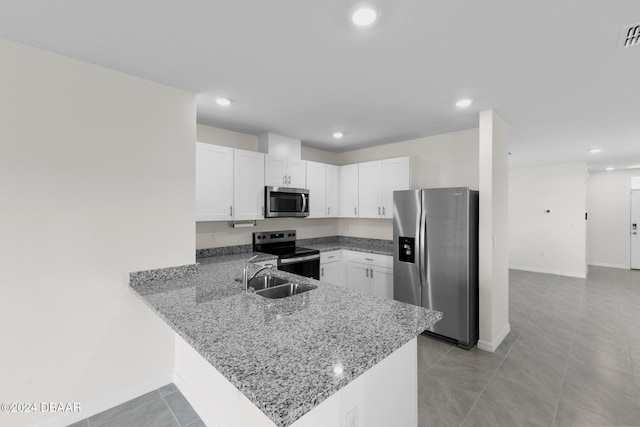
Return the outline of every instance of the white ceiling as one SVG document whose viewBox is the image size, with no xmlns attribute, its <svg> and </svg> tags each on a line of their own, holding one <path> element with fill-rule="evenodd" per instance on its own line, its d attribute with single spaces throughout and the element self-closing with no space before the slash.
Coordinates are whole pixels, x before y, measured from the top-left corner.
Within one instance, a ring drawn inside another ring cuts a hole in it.
<svg viewBox="0 0 640 427">
<path fill-rule="evenodd" d="M 640 1 L 636 0 L 405 0 L 370 0 L 381 13 L 373 29 L 354 28 L 347 15 L 357 1 L 333 0 L 109 0 L 0 0 L 0 36 L 198 93 L 198 122 L 254 134 L 270 131 L 303 139 L 303 144 L 332 151 L 340 151 L 476 127 L 480 110 L 493 108 L 510 123 L 511 166 L 586 161 L 591 169 L 640 167 L 640 47 L 617 49 L 622 26 L 640 22 Z M 460 111 L 453 105 L 461 96 L 475 99 L 471 107 Z M 235 100 L 227 109 L 215 105 L 214 97 L 224 95 Z M 334 130 L 342 130 L 346 136 L 338 142 L 330 136 Z M 603 148 L 599 155 L 587 153 L 591 148 Z"/>
</svg>

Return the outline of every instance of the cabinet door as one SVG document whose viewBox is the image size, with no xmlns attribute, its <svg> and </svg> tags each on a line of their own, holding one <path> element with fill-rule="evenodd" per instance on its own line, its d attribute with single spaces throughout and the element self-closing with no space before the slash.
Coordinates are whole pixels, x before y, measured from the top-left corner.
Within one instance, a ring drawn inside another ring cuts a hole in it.
<svg viewBox="0 0 640 427">
<path fill-rule="evenodd" d="M 339 166 L 339 180 L 340 184 L 339 197 L 339 216 L 345 218 L 358 218 L 358 164 Z"/>
<path fill-rule="evenodd" d="M 286 186 L 294 188 L 307 188 L 306 179 L 306 161 L 300 160 L 288 159 L 287 164 L 287 182 Z"/>
<path fill-rule="evenodd" d="M 359 218 L 378 218 L 382 217 L 382 202 L 381 198 L 382 170 L 382 161 L 376 161 L 372 162 L 359 163 L 359 184 L 358 189 Z"/>
<path fill-rule="evenodd" d="M 235 149 L 234 154 L 234 220 L 255 220 L 264 218 L 264 168 L 265 162 L 263 153 Z"/>
<path fill-rule="evenodd" d="M 338 207 L 339 193 L 340 189 L 339 182 L 339 167 L 334 165 L 326 165 L 326 193 L 327 217 L 337 217 L 339 212 Z"/>
<path fill-rule="evenodd" d="M 269 155 L 264 155 L 264 182 L 266 186 L 271 186 L 280 187 L 287 186 L 287 159 Z"/>
<path fill-rule="evenodd" d="M 233 189 L 233 149 L 214 145 L 196 142 L 196 149 L 196 221 L 216 221 L 232 219 Z"/>
<path fill-rule="evenodd" d="M 320 265 L 320 279 L 321 281 L 345 287 L 344 282 L 343 276 L 344 268 L 343 269 L 344 263 L 337 261 L 333 262 L 325 263 Z"/>
<path fill-rule="evenodd" d="M 309 217 L 312 218 L 327 217 L 326 198 L 327 194 L 326 185 L 326 165 L 321 163 L 312 162 L 308 161 L 306 167 L 306 171 L 307 177 L 306 181 L 309 192 Z"/>
<path fill-rule="evenodd" d="M 404 190 L 410 189 L 410 157 L 400 157 L 402 158 L 387 159 L 382 161 L 382 196 L 383 218 L 393 218 L 393 191 Z"/>
<path fill-rule="evenodd" d="M 371 281 L 369 272 L 370 270 L 368 265 L 359 263 L 349 262 L 347 264 L 347 287 L 350 289 L 367 294 L 371 294 Z"/>
<path fill-rule="evenodd" d="M 372 281 L 372 292 L 375 296 L 384 297 L 389 299 L 393 299 L 393 269 L 375 266 L 370 266 L 370 274 Z"/>
</svg>

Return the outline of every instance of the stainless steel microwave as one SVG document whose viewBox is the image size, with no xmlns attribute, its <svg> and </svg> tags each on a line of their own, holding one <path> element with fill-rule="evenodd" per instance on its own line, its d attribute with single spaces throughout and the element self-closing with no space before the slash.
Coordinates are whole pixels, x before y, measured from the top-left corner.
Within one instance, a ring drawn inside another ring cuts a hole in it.
<svg viewBox="0 0 640 427">
<path fill-rule="evenodd" d="M 309 189 L 265 186 L 265 218 L 286 217 L 307 217 L 309 214 Z"/>
</svg>

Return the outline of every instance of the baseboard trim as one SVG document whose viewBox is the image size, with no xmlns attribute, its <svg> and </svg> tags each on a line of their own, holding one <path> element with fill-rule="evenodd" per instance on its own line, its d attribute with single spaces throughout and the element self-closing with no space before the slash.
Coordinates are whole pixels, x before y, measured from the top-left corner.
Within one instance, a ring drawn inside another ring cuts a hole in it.
<svg viewBox="0 0 640 427">
<path fill-rule="evenodd" d="M 608 263 L 591 262 L 587 265 L 591 266 L 602 267 L 616 268 L 629 270 L 631 266 L 627 265 L 622 265 L 618 264 Z"/>
<path fill-rule="evenodd" d="M 193 408 L 205 425 L 211 427 L 219 427 L 219 425 L 214 418 L 189 387 L 186 382 L 182 379 L 178 373 L 174 372 L 173 381 L 176 386 Z"/>
<path fill-rule="evenodd" d="M 493 341 L 494 342 L 483 341 L 485 340 L 479 340 L 477 346 L 479 349 L 493 353 L 500 345 L 506 337 L 510 332 L 510 324 L 507 324 L 503 329 Z"/>
<path fill-rule="evenodd" d="M 540 273 L 557 275 L 571 277 L 582 278 L 586 278 L 586 273 L 582 273 L 570 272 L 558 270 L 547 269 L 532 267 L 520 266 L 514 265 L 510 265 L 509 269 L 526 271 Z"/>
<path fill-rule="evenodd" d="M 110 397 L 87 403 L 82 403 L 81 412 L 69 414 L 60 414 L 36 424 L 33 427 L 64 427 L 95 415 L 133 399 L 169 384 L 173 381 L 173 374 L 167 374 L 152 380 L 144 382 L 129 388 L 129 389 L 118 393 Z"/>
</svg>

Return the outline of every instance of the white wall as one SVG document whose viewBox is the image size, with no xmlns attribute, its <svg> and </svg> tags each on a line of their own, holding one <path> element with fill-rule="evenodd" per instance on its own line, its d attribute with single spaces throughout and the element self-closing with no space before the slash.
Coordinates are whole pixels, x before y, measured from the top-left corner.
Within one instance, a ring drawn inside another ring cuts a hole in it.
<svg viewBox="0 0 640 427">
<path fill-rule="evenodd" d="M 630 199 L 631 181 L 633 177 L 640 177 L 640 169 L 592 172 L 587 180 L 587 210 L 588 214 L 587 229 L 587 240 L 588 264 L 593 265 L 623 268 L 630 268 L 630 238 L 629 234 L 630 214 Z"/>
<path fill-rule="evenodd" d="M 508 143 L 508 125 L 493 109 L 480 112 L 479 123 L 479 240 L 478 244 L 479 256 L 479 335 L 478 348 L 489 351 L 495 351 L 510 331 L 509 318 L 508 253 L 509 242 L 508 213 L 509 196 Z"/>
<path fill-rule="evenodd" d="M 129 271 L 193 263 L 194 259 L 194 183 L 195 97 L 191 94 L 100 67 L 0 39 L 0 201 L 0 334 L 2 341 L 0 355 L 0 402 L 80 402 L 85 412 L 75 416 L 81 419 L 100 406 L 168 380 L 173 369 L 173 332 L 127 288 Z M 36 413 L 23 415 L 0 413 L 0 425 L 30 425 L 53 415 Z"/>
<path fill-rule="evenodd" d="M 511 169 L 510 174 L 509 214 L 510 232 L 509 261 L 512 268 L 578 277 L 586 277 L 586 222 L 584 218 L 586 210 L 586 184 L 587 168 L 585 163 L 572 163 L 568 164 Z M 551 213 L 544 213 L 544 209 L 550 209 Z"/>
</svg>

